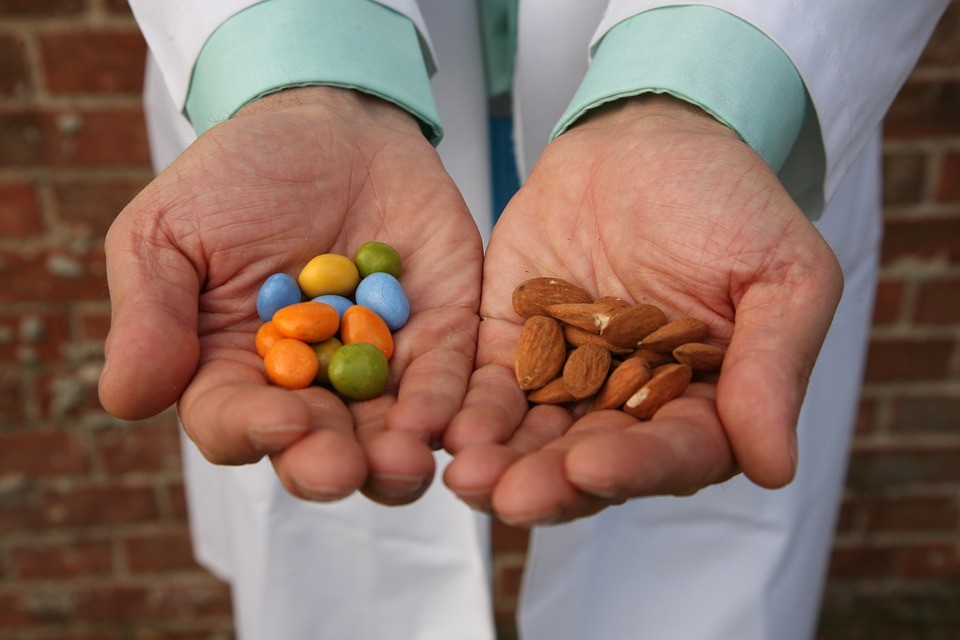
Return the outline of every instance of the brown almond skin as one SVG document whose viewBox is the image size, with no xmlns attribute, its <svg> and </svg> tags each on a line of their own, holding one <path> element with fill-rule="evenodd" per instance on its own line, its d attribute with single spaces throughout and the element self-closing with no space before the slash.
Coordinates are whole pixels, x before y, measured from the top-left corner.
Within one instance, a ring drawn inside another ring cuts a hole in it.
<svg viewBox="0 0 960 640">
<path fill-rule="evenodd" d="M 676 362 L 671 352 L 663 353 L 643 348 L 639 348 L 632 352 L 631 357 L 643 358 L 652 369 L 663 365 L 675 363 Z"/>
<path fill-rule="evenodd" d="M 666 324 L 642 339 L 636 346 L 659 352 L 669 353 L 684 343 L 701 341 L 707 337 L 709 329 L 707 323 L 695 318 L 687 317 Z"/>
<path fill-rule="evenodd" d="M 546 306 L 544 310 L 548 315 L 566 324 L 577 327 L 591 333 L 598 334 L 605 328 L 611 317 L 611 312 L 609 307 L 595 303 L 564 303 Z"/>
<path fill-rule="evenodd" d="M 629 302 L 618 297 L 614 296 L 602 296 L 594 301 L 595 304 L 601 304 L 607 307 L 611 310 L 622 309 L 631 306 Z"/>
<path fill-rule="evenodd" d="M 606 379 L 610 368 L 611 360 L 610 352 L 596 345 L 589 344 L 577 348 L 570 353 L 563 368 L 562 379 L 567 390 L 574 398 L 579 399 L 590 397 L 598 391 Z"/>
<path fill-rule="evenodd" d="M 528 401 L 537 404 L 561 404 L 577 400 L 567 389 L 562 377 L 556 378 L 540 388 L 529 392 L 527 396 Z"/>
<path fill-rule="evenodd" d="M 633 347 L 641 340 L 667 323 L 667 319 L 663 311 L 654 305 L 644 304 L 637 304 L 621 309 L 612 316 L 600 334 L 613 344 L 620 347 Z"/>
<path fill-rule="evenodd" d="M 688 342 L 677 347 L 672 352 L 673 356 L 678 362 L 690 366 L 694 371 L 703 372 L 714 372 L 720 370 L 725 354 L 726 349 L 720 346 L 701 342 Z"/>
<path fill-rule="evenodd" d="M 628 358 L 616 367 L 610 374 L 606 382 L 599 392 L 594 403 L 594 410 L 618 409 L 644 384 L 651 378 L 651 369 L 642 358 Z"/>
<path fill-rule="evenodd" d="M 670 364 L 655 369 L 651 378 L 632 395 L 628 398 L 623 406 L 623 410 L 630 415 L 641 420 L 650 420 L 659 409 L 667 403 L 683 394 L 692 379 L 692 370 L 689 366 L 682 364 Z"/>
<path fill-rule="evenodd" d="M 612 344 L 600 335 L 597 335 L 571 325 L 562 325 L 562 330 L 565 338 L 568 343 L 575 348 L 588 344 L 593 344 L 601 347 L 609 351 L 613 354 L 622 355 L 631 354 L 634 350 L 632 347 L 622 348 Z"/>
<path fill-rule="evenodd" d="M 569 282 L 559 278 L 540 277 L 527 280 L 516 287 L 512 296 L 512 304 L 517 314 L 524 318 L 528 318 L 537 315 L 546 315 L 545 307 L 556 304 L 569 303 L 592 303 L 592 297 L 581 288 Z"/>
<path fill-rule="evenodd" d="M 521 390 L 528 391 L 540 388 L 558 376 L 562 370 L 566 359 L 566 349 L 563 333 L 558 322 L 547 316 L 538 315 L 527 319 L 523 327 L 517 344 L 515 358 L 515 375 Z"/>
</svg>

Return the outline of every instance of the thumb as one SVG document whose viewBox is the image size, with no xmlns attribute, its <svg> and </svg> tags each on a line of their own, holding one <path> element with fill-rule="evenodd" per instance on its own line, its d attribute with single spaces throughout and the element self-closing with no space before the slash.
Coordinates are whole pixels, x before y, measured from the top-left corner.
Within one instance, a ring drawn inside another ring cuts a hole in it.
<svg viewBox="0 0 960 640">
<path fill-rule="evenodd" d="M 837 307 L 842 289 L 842 274 L 831 253 L 824 264 L 813 273 L 808 272 L 801 278 L 754 284 L 747 289 L 738 305 L 734 330 L 717 386 L 717 408 L 739 466 L 746 476 L 759 485 L 773 489 L 788 484 L 796 473 L 797 451 L 796 427 L 810 375 Z"/>
<path fill-rule="evenodd" d="M 159 413 L 177 401 L 196 369 L 199 355 L 197 328 L 198 300 L 200 279 L 192 262 L 171 244 L 158 229 L 141 226 L 122 213 L 108 233 L 106 241 L 107 275 L 112 310 L 110 330 L 105 343 L 105 363 L 99 382 L 99 395 L 102 405 L 110 414 L 122 419 L 143 419 Z"/>
</svg>

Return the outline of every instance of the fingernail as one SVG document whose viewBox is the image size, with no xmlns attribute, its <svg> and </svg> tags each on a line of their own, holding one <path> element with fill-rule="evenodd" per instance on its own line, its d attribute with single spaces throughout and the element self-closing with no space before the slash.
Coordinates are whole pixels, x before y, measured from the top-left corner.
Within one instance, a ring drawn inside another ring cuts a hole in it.
<svg viewBox="0 0 960 640">
<path fill-rule="evenodd" d="M 307 429 L 302 426 L 280 425 L 273 426 L 261 426 L 253 427 L 249 430 L 248 435 L 251 445 L 255 450 L 265 453 L 278 453 L 299 439 L 306 433 Z"/>
<path fill-rule="evenodd" d="M 311 485 L 295 480 L 294 483 L 297 489 L 296 493 L 303 499 L 320 502 L 329 502 L 342 499 L 350 493 L 351 489 L 346 489 L 342 487 L 338 487 L 323 485 Z"/>
<path fill-rule="evenodd" d="M 409 498 L 416 495 L 423 490 L 430 479 L 429 477 L 393 475 L 376 475 L 371 477 L 372 488 L 378 493 L 386 498 L 397 499 Z"/>
</svg>

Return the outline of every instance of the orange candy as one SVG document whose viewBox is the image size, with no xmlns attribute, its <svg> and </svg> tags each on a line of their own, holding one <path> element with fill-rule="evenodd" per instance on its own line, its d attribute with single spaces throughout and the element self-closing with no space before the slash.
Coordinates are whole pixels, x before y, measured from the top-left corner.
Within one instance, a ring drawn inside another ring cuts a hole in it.
<svg viewBox="0 0 960 640">
<path fill-rule="evenodd" d="M 369 308 L 359 305 L 355 305 L 346 309 L 341 320 L 340 333 L 342 341 L 345 345 L 353 343 L 366 342 L 371 344 L 381 351 L 388 360 L 393 356 L 394 344 L 391 332 L 382 318 Z"/>
<path fill-rule="evenodd" d="M 271 347 L 278 341 L 284 337 L 276 328 L 272 321 L 268 321 L 261 326 L 256 333 L 255 341 L 257 353 L 264 358 Z"/>
<path fill-rule="evenodd" d="M 269 350 L 264 359 L 264 364 L 267 377 L 273 384 L 289 389 L 300 389 L 309 386 L 315 379 L 319 366 L 319 362 L 315 351 L 307 344 L 298 340 L 288 338 L 284 338 L 277 341 Z"/>
<path fill-rule="evenodd" d="M 272 322 L 278 333 L 285 337 L 312 343 L 327 340 L 337 332 L 339 323 L 339 316 L 336 310 L 329 305 L 319 302 L 310 301 L 293 304 L 282 308 L 273 315 Z"/>
</svg>

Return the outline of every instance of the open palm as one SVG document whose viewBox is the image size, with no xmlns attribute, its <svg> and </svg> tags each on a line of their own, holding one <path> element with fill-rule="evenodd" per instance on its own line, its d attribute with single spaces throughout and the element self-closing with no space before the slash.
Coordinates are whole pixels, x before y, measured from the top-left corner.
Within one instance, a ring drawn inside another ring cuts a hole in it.
<svg viewBox="0 0 960 640">
<path fill-rule="evenodd" d="M 644 97 L 605 108 L 551 143 L 495 228 L 485 260 L 477 366 L 462 411 L 447 431 L 445 445 L 457 455 L 445 474 L 446 483 L 467 502 L 519 525 L 559 522 L 589 514 L 632 497 L 657 494 L 687 494 L 742 472 L 761 486 L 776 487 L 789 482 L 796 468 L 795 426 L 808 377 L 838 302 L 843 280 L 832 252 L 761 159 L 729 130 L 700 111 L 666 97 Z M 620 411 L 602 411 L 580 416 L 554 405 L 529 408 L 513 377 L 513 356 L 522 321 L 511 308 L 511 292 L 520 281 L 539 276 L 562 277 L 596 296 L 609 295 L 660 306 L 670 319 L 691 315 L 709 323 L 712 338 L 730 345 L 717 385 L 693 384 L 684 397 L 665 405 L 650 422 L 641 422 Z"/>
<path fill-rule="evenodd" d="M 99 393 L 105 409 L 122 418 L 144 418 L 176 403 L 185 430 L 208 459 L 215 463 L 243 464 L 271 454 L 278 475 L 292 493 L 315 500 L 333 500 L 360 489 L 381 502 L 407 502 L 423 492 L 435 468 L 431 451 L 463 399 L 476 348 L 481 260 L 480 236 L 459 194 L 414 119 L 396 107 L 355 92 L 331 88 L 289 90 L 259 101 L 235 118 L 209 130 L 166 169 L 118 216 L 107 237 L 108 278 L 114 312 Z M 332 392 L 316 387 L 293 392 L 266 384 L 252 338 L 259 325 L 255 302 L 258 288 L 269 275 L 280 271 L 295 275 L 312 256 L 332 252 L 352 256 L 361 242 L 381 240 L 397 248 L 405 264 L 401 280 L 411 301 L 411 319 L 397 334 L 387 394 L 371 401 L 346 404 Z"/>
</svg>

